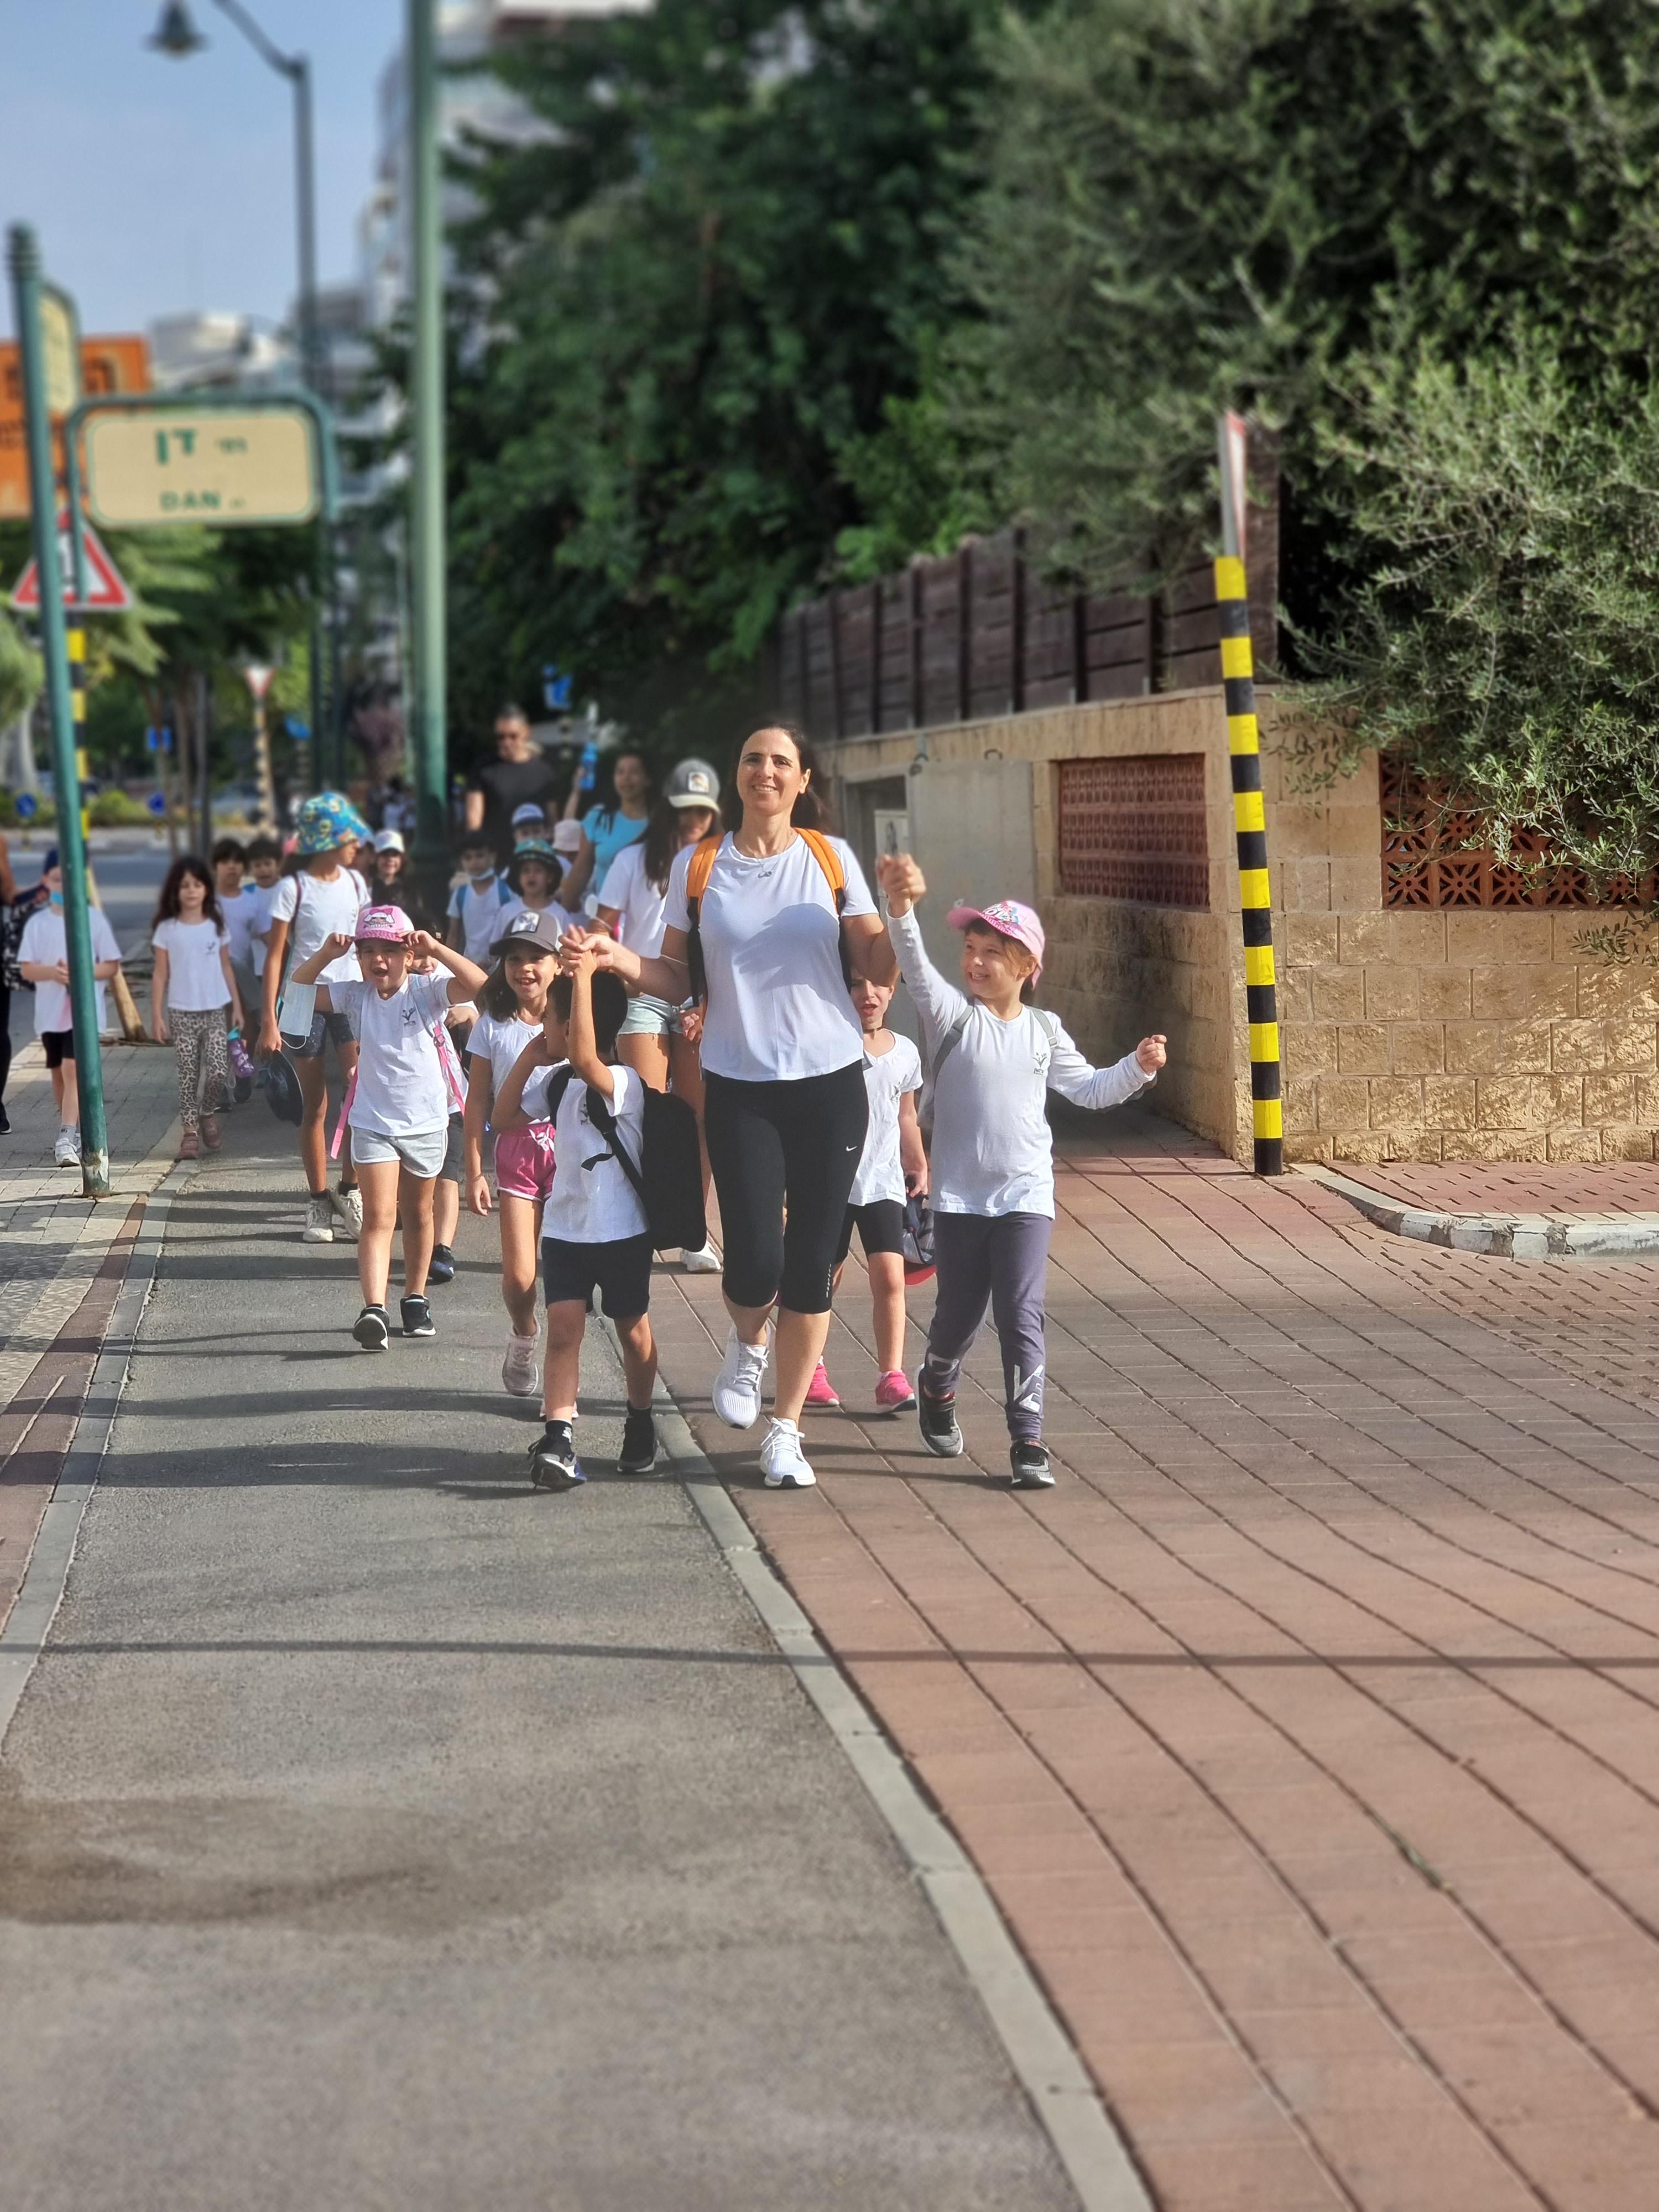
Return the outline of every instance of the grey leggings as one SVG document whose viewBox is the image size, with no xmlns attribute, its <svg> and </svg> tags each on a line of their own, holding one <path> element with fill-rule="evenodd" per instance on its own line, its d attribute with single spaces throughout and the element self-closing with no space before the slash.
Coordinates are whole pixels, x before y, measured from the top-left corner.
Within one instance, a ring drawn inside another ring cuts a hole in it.
<svg viewBox="0 0 1659 2212">
<path fill-rule="evenodd" d="M 229 1087 L 228 1010 L 167 1009 L 167 1021 L 173 1031 L 179 1079 L 180 1118 L 186 1127 L 195 1127 L 201 1112 L 216 1113 L 228 1097 Z"/>
<path fill-rule="evenodd" d="M 1013 1441 L 1034 1441 L 1041 1437 L 1045 1370 L 1043 1300 L 1053 1221 L 1046 1216 L 1022 1212 L 996 1217 L 935 1212 L 933 1218 L 937 1291 L 921 1382 L 926 1395 L 945 1398 L 954 1395 L 962 1364 L 990 1307 L 1001 1346 L 1008 1430 Z"/>
</svg>

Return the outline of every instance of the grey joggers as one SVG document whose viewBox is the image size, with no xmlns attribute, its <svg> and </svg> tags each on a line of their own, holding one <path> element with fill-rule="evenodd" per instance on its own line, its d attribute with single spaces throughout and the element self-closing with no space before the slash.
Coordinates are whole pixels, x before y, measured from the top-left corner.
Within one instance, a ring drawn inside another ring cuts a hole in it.
<svg viewBox="0 0 1659 2212">
<path fill-rule="evenodd" d="M 1042 1434 L 1045 1368 L 1043 1302 L 1053 1222 L 1049 1217 L 1020 1212 L 997 1217 L 937 1212 L 933 1216 L 938 1289 L 926 1356 L 918 1380 L 924 1401 L 954 1397 L 960 1368 L 990 1307 L 1001 1346 L 1008 1430 L 1014 1443 L 1035 1442 Z"/>
</svg>

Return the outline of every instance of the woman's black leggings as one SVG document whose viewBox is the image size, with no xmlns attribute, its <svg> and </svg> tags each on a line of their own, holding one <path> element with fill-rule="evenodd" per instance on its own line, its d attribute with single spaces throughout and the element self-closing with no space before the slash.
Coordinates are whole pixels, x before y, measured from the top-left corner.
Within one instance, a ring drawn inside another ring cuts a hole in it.
<svg viewBox="0 0 1659 2212">
<path fill-rule="evenodd" d="M 706 1074 L 705 1132 L 725 1240 L 724 1289 L 735 1305 L 758 1308 L 776 1300 L 787 1310 L 808 1315 L 829 1311 L 838 1241 L 866 1132 L 868 1103 L 861 1060 L 828 1075 L 755 1083 Z"/>
</svg>

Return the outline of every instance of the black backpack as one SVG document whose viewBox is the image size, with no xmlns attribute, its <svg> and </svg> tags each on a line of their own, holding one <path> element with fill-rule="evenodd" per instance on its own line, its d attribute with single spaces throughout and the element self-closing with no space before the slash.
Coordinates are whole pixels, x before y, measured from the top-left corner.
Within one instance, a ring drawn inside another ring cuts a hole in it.
<svg viewBox="0 0 1659 2212">
<path fill-rule="evenodd" d="M 610 1105 L 588 1085 L 588 1116 L 643 1204 L 653 1249 L 700 1250 L 707 1243 L 708 1231 L 703 1203 L 701 1154 L 695 1112 L 684 1099 L 645 1087 L 642 1159 L 635 1164 L 621 1143 Z M 546 1118 L 552 1121 L 574 1072 L 567 1066 L 556 1074 L 548 1085 Z"/>
</svg>

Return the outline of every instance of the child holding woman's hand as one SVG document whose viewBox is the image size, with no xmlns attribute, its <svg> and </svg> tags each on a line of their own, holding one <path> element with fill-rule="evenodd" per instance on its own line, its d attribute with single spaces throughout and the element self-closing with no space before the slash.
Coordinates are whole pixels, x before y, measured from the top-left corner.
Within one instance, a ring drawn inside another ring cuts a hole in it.
<svg viewBox="0 0 1659 2212">
<path fill-rule="evenodd" d="M 961 1365 L 990 1305 L 1001 1346 L 1014 1486 L 1048 1488 L 1054 1480 L 1042 1438 L 1044 1378 L 1044 1289 L 1054 1207 L 1052 1137 L 1044 1107 L 1049 1089 L 1082 1108 L 1105 1109 L 1138 1095 L 1166 1064 L 1166 1039 L 1153 1034 L 1113 1066 L 1098 1070 L 1087 1062 L 1055 1017 L 1030 1006 L 1045 952 L 1045 933 L 1037 915 L 1017 900 L 951 909 L 950 925 L 964 932 L 962 991 L 949 984 L 927 957 L 914 909 L 927 886 L 910 854 L 884 855 L 878 866 L 898 963 L 920 1018 L 934 1089 L 931 1171 L 937 1290 L 926 1356 L 918 1378 L 919 1423 L 927 1449 L 950 1457 L 963 1449 L 953 1403 Z"/>
</svg>

